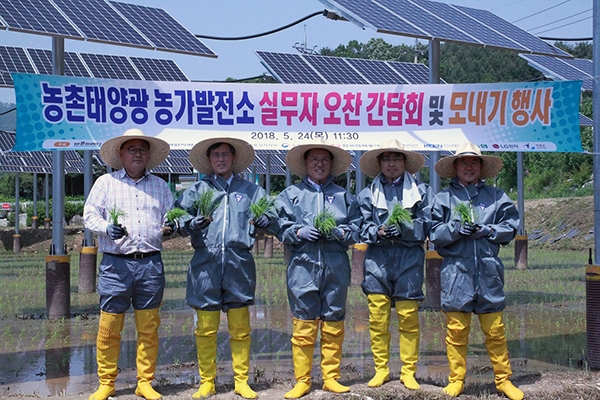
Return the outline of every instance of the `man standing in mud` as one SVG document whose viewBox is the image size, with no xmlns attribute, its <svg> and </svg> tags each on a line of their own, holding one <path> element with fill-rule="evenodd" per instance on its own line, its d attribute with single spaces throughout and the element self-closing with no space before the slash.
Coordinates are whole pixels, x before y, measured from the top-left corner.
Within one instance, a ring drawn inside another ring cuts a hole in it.
<svg viewBox="0 0 600 400">
<path fill-rule="evenodd" d="M 115 394 L 115 382 L 118 372 L 118 361 L 120 353 L 121 332 L 124 325 L 125 312 L 133 305 L 138 338 L 136 360 L 138 381 L 135 394 L 146 399 L 160 399 L 161 395 L 152 388 L 151 383 L 155 374 L 159 343 L 158 330 L 160 325 L 159 308 L 162 302 L 165 283 L 163 263 L 161 257 L 163 234 L 168 233 L 162 225 L 166 214 L 173 204 L 173 197 L 169 187 L 164 180 L 147 172 L 166 159 L 170 149 L 168 143 L 158 138 L 146 136 L 140 129 L 130 129 L 121 136 L 109 139 L 101 146 L 100 154 L 105 163 L 116 171 L 98 178 L 91 190 L 84 206 L 84 219 L 85 227 L 98 235 L 99 249 L 103 254 L 99 269 L 98 292 L 100 296 L 100 316 L 97 340 L 97 361 L 100 386 L 88 400 L 104 400 Z"/>
<path fill-rule="evenodd" d="M 446 347 L 450 370 L 449 383 L 442 391 L 455 398 L 462 393 L 466 374 L 467 347 L 472 312 L 478 316 L 481 328 L 486 337 L 485 345 L 494 370 L 496 389 L 512 400 L 521 400 L 524 396 L 523 392 L 512 384 L 509 378 L 512 374 L 508 354 L 503 313 L 505 307 L 504 280 L 504 266 L 498 255 L 500 246 L 507 244 L 514 238 L 519 224 L 518 212 L 513 202 L 502 190 L 485 184 L 483 180 L 497 175 L 502 167 L 502 161 L 499 157 L 482 154 L 478 146 L 467 142 L 459 146 L 455 155 L 442 158 L 435 164 L 435 171 L 442 177 L 451 179 L 449 187 L 436 195 L 432 212 L 433 225 L 429 236 L 443 260 L 441 271 L 441 305 L 447 320 Z"/>
<path fill-rule="evenodd" d="M 320 328 L 321 332 L 321 368 L 324 390 L 339 393 L 349 392 L 350 388 L 339 383 L 348 287 L 350 283 L 350 265 L 347 251 L 349 245 L 356 243 L 359 235 L 360 215 L 354 196 L 333 182 L 334 176 L 346 172 L 351 162 L 351 155 L 346 151 L 320 140 L 314 143 L 299 145 L 291 149 L 286 156 L 286 163 L 291 172 L 302 178 L 300 182 L 287 188 L 278 195 L 276 204 L 279 220 L 278 239 L 292 250 L 286 274 L 288 299 L 293 316 L 292 353 L 296 385 L 285 394 L 284 398 L 300 398 L 311 390 L 311 373 L 314 348 Z M 320 215 L 329 221 L 330 232 L 322 231 L 315 226 L 315 221 Z"/>
<path fill-rule="evenodd" d="M 200 180 L 188 188 L 177 200 L 176 205 L 189 213 L 178 220 L 183 234 L 189 234 L 195 252 L 188 266 L 186 300 L 187 304 L 194 308 L 198 318 L 195 331 L 198 363 L 201 381 L 199 389 L 192 397 L 196 399 L 209 397 L 216 394 L 217 355 L 217 335 L 222 311 L 227 315 L 234 380 L 234 392 L 246 399 L 257 398 L 257 393 L 248 385 L 251 349 L 251 331 L 249 307 L 254 304 L 256 281 L 255 263 L 251 252 L 255 239 L 256 230 L 270 225 L 269 215 L 273 216 L 273 211 L 267 211 L 254 220 L 249 207 L 267 195 L 263 188 L 239 176 L 253 162 L 255 154 L 253 148 L 245 140 L 223 137 L 203 139 L 190 150 L 190 161 L 196 170 L 205 175 Z"/>
</svg>

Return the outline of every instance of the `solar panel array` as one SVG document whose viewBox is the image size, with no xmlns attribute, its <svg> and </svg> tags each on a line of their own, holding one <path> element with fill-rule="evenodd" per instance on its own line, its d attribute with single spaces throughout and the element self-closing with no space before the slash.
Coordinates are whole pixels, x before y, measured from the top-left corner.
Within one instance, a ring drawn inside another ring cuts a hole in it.
<svg viewBox="0 0 600 400">
<path fill-rule="evenodd" d="M 15 142 L 15 133 L 0 131 L 0 172 L 18 173 L 32 173 L 51 174 L 53 169 L 53 153 L 49 151 L 33 152 L 15 152 L 11 151 Z M 65 166 L 65 173 L 83 173 L 84 169 L 84 162 L 76 151 L 69 150 L 64 152 Z"/>
<path fill-rule="evenodd" d="M 90 77 L 109 79 L 120 79 L 166 81 L 188 81 L 188 79 L 175 62 L 171 60 L 84 53 L 64 52 L 65 76 Z M 50 50 L 0 46 L 0 87 L 13 87 L 13 82 L 10 73 L 14 72 L 27 73 L 52 74 L 52 54 Z"/>
<path fill-rule="evenodd" d="M 324 56 L 256 51 L 262 63 L 279 82 L 289 84 L 429 84 L 429 68 L 424 64 L 389 61 L 371 60 Z"/>
<path fill-rule="evenodd" d="M 425 0 L 318 0 L 323 4 L 345 18 L 364 27 L 369 27 L 381 33 L 387 33 L 430 40 L 435 39 L 448 42 L 453 42 L 507 49 L 523 53 L 539 54 L 571 58 L 572 56 L 497 16 L 489 11 Z"/>
<path fill-rule="evenodd" d="M 593 61 L 589 59 L 566 59 L 546 56 L 534 55 L 525 55 L 523 54 L 519 56 L 527 61 L 529 65 L 556 81 L 565 80 L 579 80 L 583 81 L 582 90 L 589 91 L 593 91 Z"/>
<path fill-rule="evenodd" d="M 162 9 L 148 7 L 105 0 L 55 0 L 51 2 L 46 0 L 1 0 L 0 5 L 0 16 L 8 29 L 22 32 L 64 37 L 64 38 L 114 44 L 211 57 L 216 57 L 216 54 L 205 45 L 170 15 Z"/>
</svg>

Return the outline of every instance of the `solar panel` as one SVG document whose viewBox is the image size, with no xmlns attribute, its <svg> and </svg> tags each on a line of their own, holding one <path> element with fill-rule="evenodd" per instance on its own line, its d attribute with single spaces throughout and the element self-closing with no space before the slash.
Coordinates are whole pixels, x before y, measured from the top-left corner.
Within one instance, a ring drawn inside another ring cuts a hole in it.
<svg viewBox="0 0 600 400">
<path fill-rule="evenodd" d="M 111 1 L 110 3 L 122 14 L 139 29 L 139 30 L 158 50 L 171 51 L 176 50 L 179 52 L 195 54 L 202 54 L 208 56 L 215 57 L 217 55 L 180 24 L 169 14 L 165 11 L 161 9 L 145 6 Z"/>
<path fill-rule="evenodd" d="M 267 52 L 258 51 L 257 53 L 262 59 L 263 65 L 282 83 L 295 83 L 308 84 L 313 83 L 332 84 L 427 84 L 429 80 L 429 69 L 425 64 L 388 61 L 309 55 Z M 313 70 L 318 71 L 317 82 L 313 81 L 314 76 L 302 72 L 298 74 L 299 66 Z"/>
<path fill-rule="evenodd" d="M 426 31 L 421 30 L 417 25 L 408 22 L 394 14 L 388 9 L 376 2 L 369 0 L 340 0 L 336 1 L 320 0 L 324 4 L 333 8 L 339 11 L 341 15 L 352 21 L 356 21 L 366 26 L 369 26 L 383 33 L 405 33 L 407 36 L 428 38 Z"/>
<path fill-rule="evenodd" d="M 431 8 L 432 2 L 421 0 L 418 4 L 409 0 L 379 0 L 376 2 L 382 5 L 392 14 L 396 15 L 398 19 L 403 19 L 411 23 L 425 31 L 430 38 L 444 38 L 444 40 L 469 43 L 481 43 L 474 38 L 467 35 L 453 25 L 445 22 L 446 15 L 442 14 L 437 16 Z M 440 4 L 439 9 L 450 8 Z"/>
<path fill-rule="evenodd" d="M 426 39 L 435 39 L 476 45 L 497 47 L 515 51 L 572 58 L 569 54 L 551 45 L 493 14 L 488 11 L 424 0 L 318 0 L 347 19 L 356 23 L 362 27 L 367 26 L 379 32 Z"/>
<path fill-rule="evenodd" d="M 344 58 L 338 57 L 319 56 L 309 55 L 301 55 L 313 68 L 331 84 L 368 84 L 369 82 L 362 76 L 349 64 L 345 62 Z"/>
<path fill-rule="evenodd" d="M 11 30 L 50 35 L 57 35 L 74 39 L 84 40 L 80 34 L 60 12 L 55 8 L 51 2 L 42 0 L 2 0 L 0 3 L 0 16 Z"/>
<path fill-rule="evenodd" d="M 81 31 L 88 40 L 93 41 L 107 43 L 116 43 L 145 48 L 154 48 L 140 33 L 135 30 L 133 26 L 118 13 L 106 2 L 102 0 L 53 0 L 57 5 L 65 14 Z"/>
<path fill-rule="evenodd" d="M 446 20 L 451 22 L 454 26 L 459 27 L 467 35 L 472 38 L 472 43 L 481 44 L 485 44 L 489 46 L 504 48 L 516 48 L 527 52 L 527 49 L 502 34 L 465 13 L 465 12 L 449 4 L 429 1 L 422 2 L 436 15 L 441 16 Z"/>
<path fill-rule="evenodd" d="M 145 80 L 156 81 L 190 81 L 187 77 L 179 68 L 173 60 L 134 57 L 130 57 L 130 60 L 135 66 Z"/>
<path fill-rule="evenodd" d="M 19 47 L 0 46 L 0 86 L 4 86 L 13 87 L 13 81 L 10 75 L 11 72 L 19 72 L 31 74 L 35 74 L 35 70 L 23 48 Z"/>
<path fill-rule="evenodd" d="M 15 142 L 15 133 L 0 131 L 0 172 L 4 172 L 45 173 L 52 173 L 52 164 L 47 162 L 45 158 L 38 152 L 12 152 L 11 150 Z"/>
<path fill-rule="evenodd" d="M 546 56 L 532 55 L 526 55 L 522 54 L 521 57 L 527 61 L 529 65 L 556 81 L 563 80 L 583 80 L 582 90 L 589 91 L 593 91 L 593 64 L 592 60 L 586 59 L 566 59 Z"/>
<path fill-rule="evenodd" d="M 118 79 L 141 80 L 141 76 L 137 72 L 126 56 L 121 56 L 86 53 L 81 53 L 81 56 L 95 78 L 114 79 Z"/>
<path fill-rule="evenodd" d="M 256 53 L 261 59 L 264 66 L 282 83 L 302 83 L 325 84 L 327 83 L 315 70 L 311 68 L 301 56 L 296 54 L 282 53 L 277 53 L 258 51 Z"/>
<path fill-rule="evenodd" d="M 345 61 L 350 64 L 360 72 L 364 76 L 368 79 L 371 84 L 408 84 L 409 82 L 400 75 L 384 61 L 376 60 L 371 60 L 351 58 L 346 58 Z"/>
<path fill-rule="evenodd" d="M 571 55 L 555 47 L 548 44 L 542 40 L 532 35 L 516 26 L 488 11 L 484 10 L 458 6 L 453 6 L 488 26 L 496 30 L 501 34 L 511 39 L 525 48 L 531 53 L 567 57 L 572 59 Z M 513 49 L 521 51 L 516 45 Z"/>
<path fill-rule="evenodd" d="M 411 84 L 429 84 L 429 68 L 425 64 L 413 63 L 391 61 L 387 61 L 388 64 Z"/>
<path fill-rule="evenodd" d="M 579 113 L 579 125 L 585 127 L 592 127 L 593 125 L 593 120 L 581 113 Z"/>
<path fill-rule="evenodd" d="M 135 57 L 115 56 L 108 55 L 67 52 L 64 54 L 65 76 L 92 77 L 90 70 L 96 78 L 105 78 L 162 81 L 189 81 L 173 60 Z M 0 46 L 0 87 L 13 87 L 13 81 L 9 73 L 13 72 L 52 75 L 53 71 L 52 64 L 52 54 L 51 50 L 29 48 L 25 49 L 17 47 Z"/>
<path fill-rule="evenodd" d="M 26 50 L 40 74 L 53 75 L 53 67 L 52 52 L 49 50 L 28 48 Z M 64 52 L 64 76 L 83 77 L 90 77 L 90 75 L 81 59 L 78 57 L 77 53 L 69 52 Z"/>
</svg>

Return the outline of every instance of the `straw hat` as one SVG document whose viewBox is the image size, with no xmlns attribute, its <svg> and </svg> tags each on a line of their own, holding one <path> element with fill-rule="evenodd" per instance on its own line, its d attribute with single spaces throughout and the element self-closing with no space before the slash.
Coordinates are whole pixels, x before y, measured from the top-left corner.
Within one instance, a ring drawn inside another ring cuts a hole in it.
<svg viewBox="0 0 600 400">
<path fill-rule="evenodd" d="M 149 145 L 149 160 L 146 166 L 146 170 L 151 170 L 163 162 L 167 157 L 170 151 L 170 147 L 167 142 L 157 137 L 147 136 L 139 129 L 134 128 L 125 131 L 123 135 L 109 139 L 103 143 L 100 149 L 100 155 L 103 161 L 112 168 L 116 170 L 123 168 L 123 164 L 120 157 L 120 150 L 122 145 L 129 140 L 140 139 L 146 141 Z"/>
<path fill-rule="evenodd" d="M 291 172 L 300 177 L 307 175 L 307 171 L 304 157 L 304 153 L 309 150 L 320 148 L 330 151 L 333 155 L 333 159 L 331 165 L 331 175 L 336 176 L 341 174 L 347 171 L 352 161 L 352 157 L 347 151 L 327 143 L 324 139 L 320 138 L 307 144 L 298 145 L 289 150 L 286 156 L 286 165 L 291 171 Z"/>
<path fill-rule="evenodd" d="M 480 148 L 477 145 L 470 142 L 466 142 L 459 145 L 456 151 L 455 155 L 441 158 L 435 165 L 435 171 L 441 176 L 447 178 L 452 178 L 457 175 L 454 165 L 455 160 L 464 157 L 479 157 L 482 161 L 480 179 L 485 179 L 493 177 L 497 175 L 501 169 L 503 165 L 501 158 L 489 155 L 482 155 Z"/>
<path fill-rule="evenodd" d="M 225 137 L 217 137 L 203 140 L 197 143 L 191 150 L 189 156 L 190 161 L 194 168 L 201 173 L 207 175 L 213 172 L 213 170 L 209 159 L 207 153 L 208 148 L 217 143 L 227 143 L 234 147 L 236 152 L 232 168 L 233 174 L 238 174 L 244 171 L 253 161 L 255 157 L 255 152 L 251 145 L 247 142 L 241 139 Z"/>
<path fill-rule="evenodd" d="M 380 163 L 377 157 L 386 152 L 395 152 L 402 153 L 405 157 L 405 168 L 409 173 L 414 174 L 422 168 L 425 162 L 424 156 L 418 153 L 410 151 L 404 149 L 404 146 L 397 140 L 393 138 L 384 141 L 378 149 L 369 150 L 360 157 L 360 167 L 363 172 L 371 177 L 375 177 L 381 172 Z"/>
</svg>

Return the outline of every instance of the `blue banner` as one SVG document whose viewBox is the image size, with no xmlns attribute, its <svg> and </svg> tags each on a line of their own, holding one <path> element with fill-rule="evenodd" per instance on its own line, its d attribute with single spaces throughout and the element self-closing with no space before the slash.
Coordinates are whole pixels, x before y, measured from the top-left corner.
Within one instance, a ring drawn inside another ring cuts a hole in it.
<svg viewBox="0 0 600 400">
<path fill-rule="evenodd" d="M 581 81 L 497 83 L 489 84 L 393 85 L 298 85 L 168 82 L 113 80 L 29 74 L 12 74 L 17 102 L 17 126 L 16 151 L 33 151 L 59 149 L 98 149 L 104 141 L 134 127 L 142 129 L 146 135 L 159 137 L 170 143 L 172 149 L 189 149 L 200 140 L 217 135 L 236 137 L 246 140 L 257 149 L 285 150 L 321 136 L 331 143 L 349 150 L 367 150 L 378 146 L 384 139 L 395 137 L 411 150 L 454 150 L 461 142 L 472 141 L 486 151 L 561 152 L 582 152 L 578 119 Z"/>
</svg>

